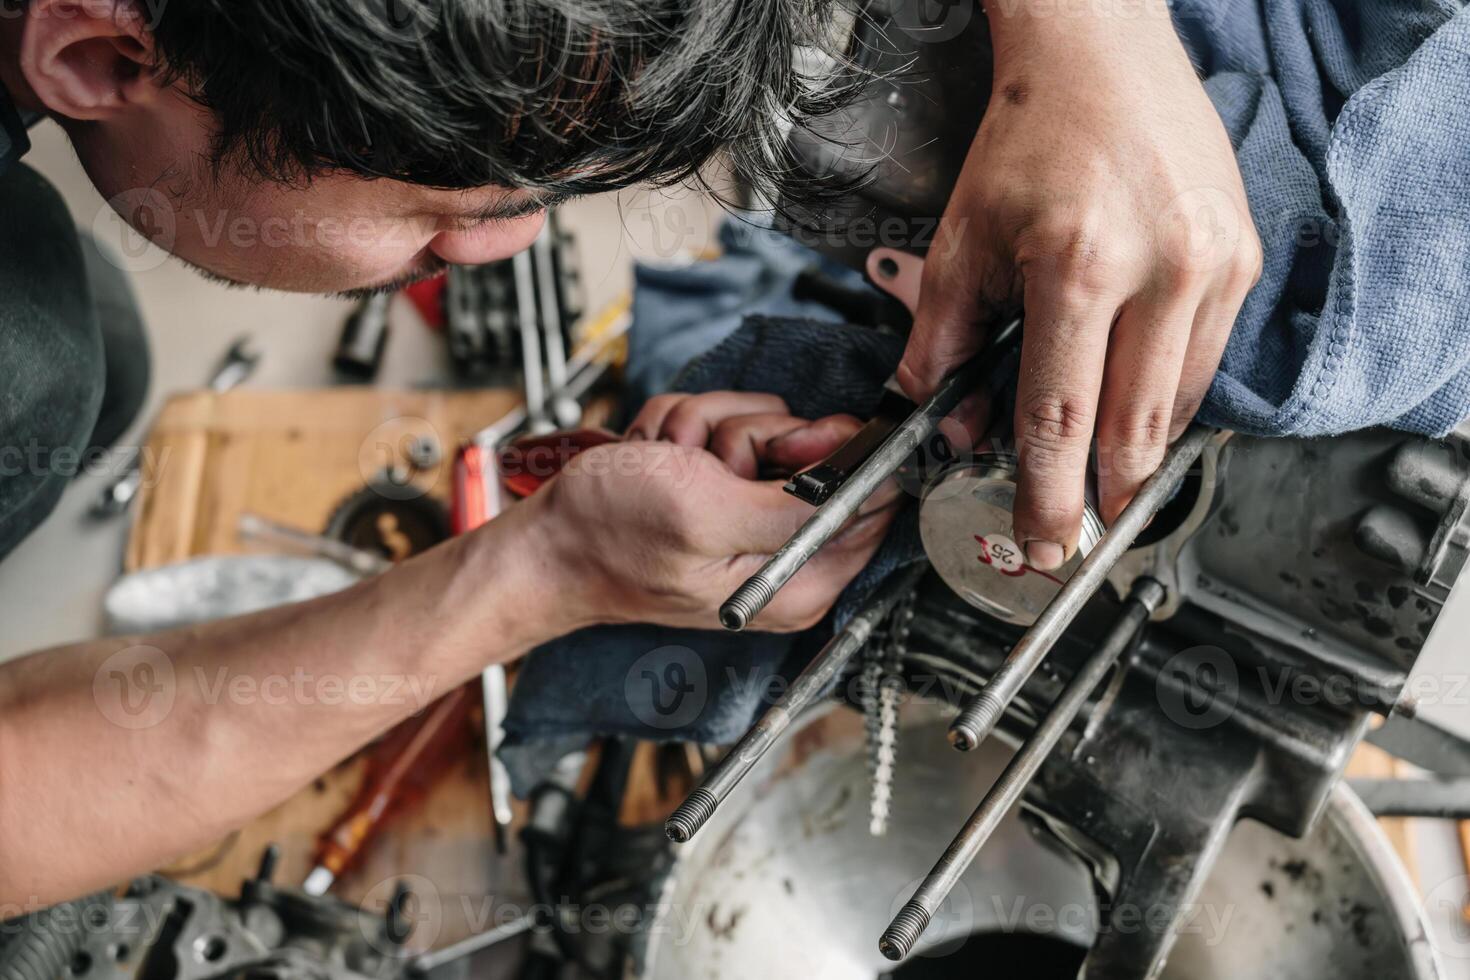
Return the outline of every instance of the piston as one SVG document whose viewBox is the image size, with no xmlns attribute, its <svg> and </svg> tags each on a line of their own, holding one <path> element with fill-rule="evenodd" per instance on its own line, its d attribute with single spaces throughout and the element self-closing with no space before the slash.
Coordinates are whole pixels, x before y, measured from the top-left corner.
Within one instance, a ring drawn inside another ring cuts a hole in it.
<svg viewBox="0 0 1470 980">
<path fill-rule="evenodd" d="M 926 491 L 920 510 L 920 531 L 924 549 L 942 580 L 968 604 L 1005 622 L 1030 627 L 1104 533 L 1104 525 L 1090 502 L 1085 503 L 1077 550 L 1061 567 L 1045 572 L 1026 563 L 1021 542 L 1017 541 L 1012 525 L 1019 463 L 1013 453 L 989 452 L 978 454 L 948 468 Z"/>
</svg>

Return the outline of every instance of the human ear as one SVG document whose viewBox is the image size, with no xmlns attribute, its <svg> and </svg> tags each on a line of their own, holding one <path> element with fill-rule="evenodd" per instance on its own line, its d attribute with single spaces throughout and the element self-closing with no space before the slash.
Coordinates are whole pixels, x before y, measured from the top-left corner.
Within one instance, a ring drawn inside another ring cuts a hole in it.
<svg viewBox="0 0 1470 980">
<path fill-rule="evenodd" d="M 21 40 L 20 67 L 36 96 L 52 113 L 75 120 L 94 121 L 106 120 L 129 108 L 152 100 L 162 90 L 155 78 L 153 41 L 134 0 L 31 0 L 26 9 L 26 22 Z"/>
</svg>

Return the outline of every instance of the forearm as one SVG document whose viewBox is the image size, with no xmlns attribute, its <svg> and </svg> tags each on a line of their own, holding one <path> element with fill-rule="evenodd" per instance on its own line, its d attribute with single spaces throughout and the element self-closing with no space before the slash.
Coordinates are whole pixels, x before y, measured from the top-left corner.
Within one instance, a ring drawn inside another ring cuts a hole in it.
<svg viewBox="0 0 1470 980">
<path fill-rule="evenodd" d="M 254 615 L 149 637 L 114 638 L 41 652 L 0 667 L 0 905 L 46 903 L 123 879 L 208 843 L 273 806 L 378 734 L 495 662 L 514 658 L 554 633 L 536 550 L 529 546 L 524 522 L 508 517 L 343 593 Z"/>
</svg>

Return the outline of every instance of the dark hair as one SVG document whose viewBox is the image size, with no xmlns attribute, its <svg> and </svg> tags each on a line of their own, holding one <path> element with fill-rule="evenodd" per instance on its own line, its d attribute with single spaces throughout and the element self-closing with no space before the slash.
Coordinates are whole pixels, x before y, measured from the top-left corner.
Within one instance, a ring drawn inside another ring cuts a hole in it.
<svg viewBox="0 0 1470 980">
<path fill-rule="evenodd" d="M 236 158 L 267 179 L 290 181 L 330 171 L 396 179 L 439 188 L 466 188 L 494 184 L 576 194 L 689 178 L 720 152 L 736 179 L 789 192 L 802 179 L 785 146 L 784 131 L 832 108 L 841 95 L 802 72 L 795 60 L 798 47 L 823 46 L 822 32 L 832 30 L 831 0 L 167 0 L 152 25 L 162 68 L 217 117 L 216 162 Z"/>
</svg>

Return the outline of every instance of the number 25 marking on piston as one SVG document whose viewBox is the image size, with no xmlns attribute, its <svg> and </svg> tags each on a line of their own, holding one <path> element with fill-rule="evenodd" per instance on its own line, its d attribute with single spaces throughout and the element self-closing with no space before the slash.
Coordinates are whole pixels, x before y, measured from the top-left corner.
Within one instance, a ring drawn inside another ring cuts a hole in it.
<svg viewBox="0 0 1470 980">
<path fill-rule="evenodd" d="M 997 537 L 992 540 L 975 534 L 975 539 L 981 546 L 982 550 L 978 557 L 981 562 L 990 565 L 1003 574 L 1014 577 L 1025 575 L 1027 570 L 1019 548 L 1007 538 Z"/>
<path fill-rule="evenodd" d="M 982 551 L 977 557 L 981 562 L 994 568 L 1002 574 L 1013 577 L 1020 577 L 1029 573 L 1039 575 L 1059 585 L 1063 584 L 1060 579 L 1048 573 L 1037 570 L 1026 564 L 1020 548 L 1008 538 L 1001 536 L 990 538 L 974 535 L 975 540 L 981 545 Z"/>
</svg>

